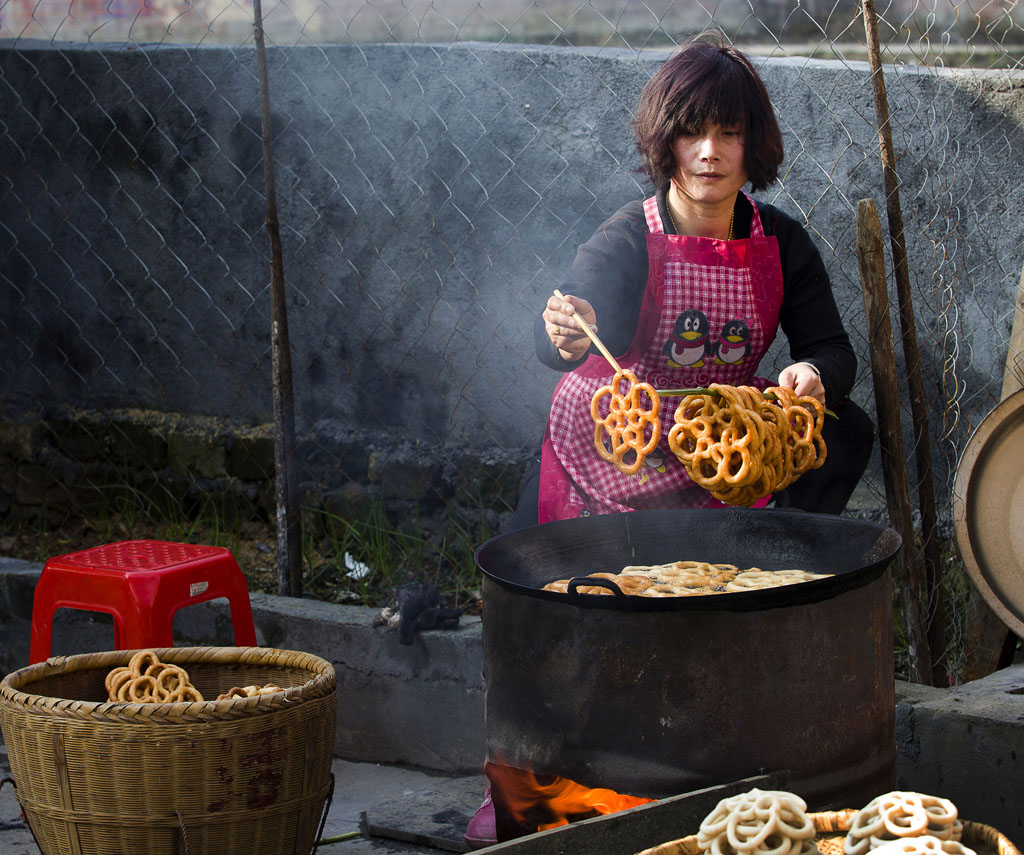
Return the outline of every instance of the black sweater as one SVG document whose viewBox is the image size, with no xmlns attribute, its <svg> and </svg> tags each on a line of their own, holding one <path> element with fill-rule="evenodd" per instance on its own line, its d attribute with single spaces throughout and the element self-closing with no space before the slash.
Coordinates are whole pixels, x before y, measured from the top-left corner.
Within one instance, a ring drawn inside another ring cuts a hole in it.
<svg viewBox="0 0 1024 855">
<path fill-rule="evenodd" d="M 829 407 L 848 396 L 855 378 L 856 358 L 838 311 L 824 264 L 809 235 L 795 220 L 773 206 L 757 202 L 765 234 L 778 238 L 784 285 L 779 324 L 788 341 L 792 362 L 809 362 L 819 369 Z M 641 200 L 625 204 L 579 249 L 569 277 L 560 287 L 561 293 L 585 298 L 594 307 L 600 338 L 612 354 L 620 357 L 628 348 L 634 335 L 648 275 L 647 229 Z M 542 317 L 538 316 L 535 326 L 535 342 L 539 360 L 548 367 L 568 372 L 582 363 L 564 361 L 548 337 Z M 752 209 L 745 195 L 739 194 L 735 210 L 734 237 L 749 238 Z M 657 194 L 662 221 L 668 233 L 675 233 L 666 206 L 665 189 Z"/>
</svg>

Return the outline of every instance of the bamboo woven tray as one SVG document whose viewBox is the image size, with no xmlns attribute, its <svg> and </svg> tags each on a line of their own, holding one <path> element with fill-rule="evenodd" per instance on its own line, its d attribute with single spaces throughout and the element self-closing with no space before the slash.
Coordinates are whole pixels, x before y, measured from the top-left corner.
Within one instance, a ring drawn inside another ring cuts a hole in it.
<svg viewBox="0 0 1024 855">
<path fill-rule="evenodd" d="M 134 651 L 119 651 L 54 658 L 9 674 L 0 684 L 0 723 L 21 808 L 44 855 L 170 855 L 253 855 L 257 853 L 310 853 L 315 843 L 332 783 L 330 775 L 336 719 L 336 676 L 331 663 L 309 654 L 264 648 L 209 647 L 156 649 L 159 659 L 184 667 L 204 697 L 213 698 L 233 686 L 274 683 L 284 692 L 233 700 L 156 704 L 107 702 L 103 679 L 112 668 L 126 664 Z"/>
<path fill-rule="evenodd" d="M 817 843 L 822 855 L 843 855 L 846 833 L 857 811 L 852 809 L 840 811 L 813 813 L 809 814 L 818 832 Z M 1022 855 L 1011 841 L 991 826 L 964 820 L 961 842 L 981 855 Z M 699 855 L 700 850 L 697 844 L 697 835 L 694 834 L 644 850 L 635 855 Z"/>
</svg>

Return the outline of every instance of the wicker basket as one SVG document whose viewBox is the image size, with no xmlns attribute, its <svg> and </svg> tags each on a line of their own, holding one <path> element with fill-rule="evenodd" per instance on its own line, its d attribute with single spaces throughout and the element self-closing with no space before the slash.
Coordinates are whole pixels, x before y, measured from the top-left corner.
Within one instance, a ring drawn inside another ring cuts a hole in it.
<svg viewBox="0 0 1024 855">
<path fill-rule="evenodd" d="M 159 659 L 184 667 L 203 696 L 210 699 L 234 686 L 274 683 L 285 691 L 246 699 L 158 704 L 105 702 L 104 678 L 111 669 L 128 663 L 132 650 L 54 658 L 9 674 L 0 684 L 0 722 L 21 807 L 44 855 L 128 855 L 296 853 L 307 855 L 313 849 L 331 786 L 331 768 L 336 716 L 336 676 L 331 663 L 309 654 L 264 648 L 157 648 Z"/>
<path fill-rule="evenodd" d="M 809 814 L 817 831 L 817 844 L 822 855 L 843 855 L 846 834 L 857 811 L 849 809 L 840 811 L 813 813 Z M 994 828 L 980 823 L 964 821 L 961 842 L 981 855 L 1022 855 L 1012 842 Z M 635 855 L 701 855 L 697 843 L 697 835 L 694 834 L 644 850 Z"/>
</svg>

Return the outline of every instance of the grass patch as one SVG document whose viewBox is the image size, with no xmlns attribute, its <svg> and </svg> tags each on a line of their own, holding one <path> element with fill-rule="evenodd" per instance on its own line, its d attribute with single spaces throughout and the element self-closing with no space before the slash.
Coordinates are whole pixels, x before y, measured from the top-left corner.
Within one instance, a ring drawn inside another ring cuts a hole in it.
<svg viewBox="0 0 1024 855">
<path fill-rule="evenodd" d="M 377 607 L 393 604 L 395 587 L 413 582 L 433 583 L 452 605 L 469 613 L 480 612 L 480 576 L 472 556 L 476 548 L 495 533 L 483 514 L 448 509 L 440 520 L 422 520 L 390 512 L 381 502 L 370 503 L 356 520 L 317 508 L 303 509 L 302 569 L 304 595 L 322 601 Z M 230 550 L 246 576 L 251 591 L 277 593 L 278 585 L 276 533 L 269 521 L 248 519 L 229 523 L 212 500 L 199 499 L 191 513 L 149 501 L 144 494 L 123 487 L 107 495 L 101 510 L 87 515 L 40 513 L 34 522 L 22 524 L 0 536 L 0 554 L 41 564 L 51 557 L 118 541 L 150 539 L 221 546 Z"/>
</svg>

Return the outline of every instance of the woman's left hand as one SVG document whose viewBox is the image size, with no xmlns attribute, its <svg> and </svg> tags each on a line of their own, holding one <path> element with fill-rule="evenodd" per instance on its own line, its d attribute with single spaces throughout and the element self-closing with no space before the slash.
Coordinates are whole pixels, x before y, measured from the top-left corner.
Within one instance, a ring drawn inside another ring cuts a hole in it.
<svg viewBox="0 0 1024 855">
<path fill-rule="evenodd" d="M 825 405 L 825 390 L 818 371 L 812 364 L 804 362 L 798 362 L 788 366 L 781 371 L 778 380 L 780 386 L 791 388 L 800 396 L 812 396 Z"/>
</svg>

